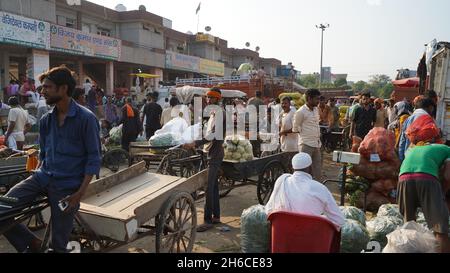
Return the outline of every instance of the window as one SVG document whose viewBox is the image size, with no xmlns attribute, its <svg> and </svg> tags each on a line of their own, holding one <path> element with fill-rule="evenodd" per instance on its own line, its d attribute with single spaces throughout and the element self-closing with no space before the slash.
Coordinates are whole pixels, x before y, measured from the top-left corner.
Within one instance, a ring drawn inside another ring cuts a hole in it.
<svg viewBox="0 0 450 273">
<path fill-rule="evenodd" d="M 106 36 L 110 37 L 111 35 L 111 30 L 99 27 L 97 29 L 97 34 L 99 35 Z"/>
<path fill-rule="evenodd" d="M 89 33 L 91 32 L 91 28 L 89 24 L 87 24 L 83 23 L 82 28 L 82 32 Z"/>
<path fill-rule="evenodd" d="M 76 28 L 76 19 L 68 18 L 66 18 L 66 27 L 72 28 Z"/>
<path fill-rule="evenodd" d="M 57 24 L 60 25 L 65 25 L 66 19 L 65 21 L 65 17 L 58 15 L 57 16 Z"/>
</svg>

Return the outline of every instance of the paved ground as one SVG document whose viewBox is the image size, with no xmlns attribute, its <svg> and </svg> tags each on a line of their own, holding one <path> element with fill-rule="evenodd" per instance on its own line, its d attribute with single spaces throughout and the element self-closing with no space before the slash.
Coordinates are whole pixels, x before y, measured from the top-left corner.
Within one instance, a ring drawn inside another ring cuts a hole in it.
<svg viewBox="0 0 450 273">
<path fill-rule="evenodd" d="M 194 248 L 194 252 L 201 253 L 240 253 L 240 218 L 242 211 L 258 203 L 255 186 L 246 186 L 234 190 L 226 197 L 221 200 L 222 214 L 222 220 L 223 224 L 208 232 L 204 233 L 198 233 Z M 115 253 L 130 253 L 155 252 L 154 236 L 147 237 L 111 251 Z M 339 166 L 330 161 L 330 156 L 326 156 L 324 160 L 324 179 L 336 179 L 339 172 Z M 0 236 L 0 253 L 11 253 L 15 252 L 3 236 Z M 201 200 L 196 203 L 199 224 L 203 224 L 203 211 L 204 201 Z M 330 185 L 329 187 L 338 201 L 339 197 L 337 185 Z M 220 231 L 224 227 L 228 227 L 229 231 Z M 106 171 L 103 175 L 107 175 Z"/>
</svg>

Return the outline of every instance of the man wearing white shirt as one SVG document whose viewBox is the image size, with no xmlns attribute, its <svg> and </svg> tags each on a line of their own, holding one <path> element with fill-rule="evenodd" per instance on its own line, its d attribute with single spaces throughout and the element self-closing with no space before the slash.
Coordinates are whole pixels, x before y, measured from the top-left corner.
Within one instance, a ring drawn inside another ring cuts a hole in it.
<svg viewBox="0 0 450 273">
<path fill-rule="evenodd" d="M 319 119 L 320 121 L 318 105 L 319 105 L 320 91 L 316 89 L 311 89 L 306 92 L 306 104 L 297 111 L 294 118 L 293 133 L 299 133 L 299 151 L 309 154 L 311 156 L 313 163 L 312 175 L 316 180 L 320 181 L 322 168 L 321 149 Z"/>
<path fill-rule="evenodd" d="M 86 81 L 83 85 L 83 86 L 85 92 L 85 96 L 87 96 L 89 92 L 92 88 L 92 85 L 89 79 L 86 79 Z"/>
<path fill-rule="evenodd" d="M 280 177 L 275 184 L 274 190 L 265 208 L 267 214 L 279 211 L 289 212 L 314 216 L 324 216 L 334 224 L 339 230 L 346 221 L 330 191 L 322 184 L 313 180 L 309 172 L 313 162 L 310 156 L 305 153 L 298 153 L 292 160 L 292 166 L 294 170 L 293 175 L 287 174 Z"/>
<path fill-rule="evenodd" d="M 290 108 L 291 104 L 291 99 L 288 97 L 283 97 L 281 105 L 283 112 L 279 115 L 280 125 L 280 133 L 281 151 L 284 152 L 290 153 L 292 158 L 298 151 L 298 134 L 292 132 L 293 126 L 293 122 L 294 116 L 296 112 Z"/>
</svg>

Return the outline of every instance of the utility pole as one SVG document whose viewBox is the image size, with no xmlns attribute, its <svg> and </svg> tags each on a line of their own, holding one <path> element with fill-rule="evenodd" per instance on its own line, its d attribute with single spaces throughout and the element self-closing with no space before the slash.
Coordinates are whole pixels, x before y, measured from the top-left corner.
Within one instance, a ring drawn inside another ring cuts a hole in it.
<svg viewBox="0 0 450 273">
<path fill-rule="evenodd" d="M 321 25 L 316 25 L 316 28 L 321 29 L 321 57 L 320 70 L 319 75 L 320 73 L 319 84 L 319 89 L 320 89 L 322 84 L 323 78 L 323 42 L 324 32 L 326 29 L 330 27 L 330 25 L 328 24 L 319 24 Z"/>
</svg>

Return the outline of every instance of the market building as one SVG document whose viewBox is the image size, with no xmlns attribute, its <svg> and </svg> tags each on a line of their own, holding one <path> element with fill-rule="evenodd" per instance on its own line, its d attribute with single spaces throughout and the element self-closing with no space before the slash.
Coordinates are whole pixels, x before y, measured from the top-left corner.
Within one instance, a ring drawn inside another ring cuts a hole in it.
<svg viewBox="0 0 450 273">
<path fill-rule="evenodd" d="M 159 75 L 159 79 L 141 81 L 143 93 L 147 87 L 156 91 L 160 81 L 173 81 L 179 79 L 215 77 L 230 77 L 234 68 L 238 68 L 243 63 L 251 63 L 256 69 L 264 65 L 267 75 L 276 76 L 277 68 L 282 63 L 275 59 L 260 58 L 259 53 L 248 49 L 239 49 L 229 48 L 227 41 L 207 33 L 183 33 L 172 29 L 172 21 L 146 11 L 144 7 L 134 11 L 114 10 L 86 1 L 81 1 L 81 6 L 68 5 L 66 0 L 30 0 L 16 1 L 0 0 L 0 86 L 2 90 L 13 79 L 22 82 L 29 78 L 37 80 L 39 74 L 54 66 L 65 65 L 76 72 L 78 84 L 82 85 L 86 79 L 90 79 L 110 94 L 118 87 L 130 88 L 136 84 L 136 79 L 129 74 L 141 72 Z"/>
</svg>

